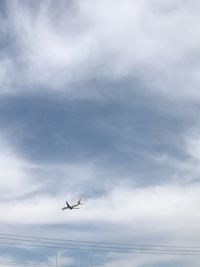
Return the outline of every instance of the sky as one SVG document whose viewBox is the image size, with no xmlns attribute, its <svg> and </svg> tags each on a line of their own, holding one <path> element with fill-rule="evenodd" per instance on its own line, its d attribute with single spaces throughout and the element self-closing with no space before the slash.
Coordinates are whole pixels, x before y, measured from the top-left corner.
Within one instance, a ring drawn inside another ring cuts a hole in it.
<svg viewBox="0 0 200 267">
<path fill-rule="evenodd" d="M 59 266 L 64 267 L 76 266 L 78 258 L 80 266 L 122 267 L 176 267 L 199 266 L 198 256 L 187 255 L 124 253 L 108 251 L 104 252 L 44 248 L 4 244 L 3 234 L 79 241 L 106 242 L 114 244 L 142 244 L 160 246 L 173 246 L 200 247 L 200 217 L 199 213 L 200 195 L 200 104 L 200 30 L 200 3 L 196 0 L 125 0 L 121 1 L 109 0 L 35 0 L 1 0 L 0 5 L 0 257 L 6 267 L 11 267 L 13 262 L 17 263 L 55 265 L 56 254 Z M 75 203 L 80 197 L 84 203 L 79 210 L 61 211 L 66 202 Z"/>
</svg>

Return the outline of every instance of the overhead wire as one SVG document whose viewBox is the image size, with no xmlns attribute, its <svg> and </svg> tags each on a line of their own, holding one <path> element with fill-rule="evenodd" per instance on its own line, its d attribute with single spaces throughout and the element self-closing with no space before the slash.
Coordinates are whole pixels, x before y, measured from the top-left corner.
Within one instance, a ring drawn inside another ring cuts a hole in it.
<svg viewBox="0 0 200 267">
<path fill-rule="evenodd" d="M 54 266 L 56 265 L 47 263 L 42 263 L 28 262 L 30 263 L 26 262 L 21 262 L 6 260 L 5 262 L 5 258 L 1 257 L 0 258 L 0 265 L 5 265 L 3 266 L 7 265 L 22 266 L 27 267 L 25 266 L 32 267 L 56 267 Z"/>
<path fill-rule="evenodd" d="M 63 239 L 56 238 L 38 237 L 34 236 L 14 234 L 10 234 L 0 233 L 0 239 L 1 237 L 1 236 L 17 238 L 17 237 L 21 239 L 21 238 L 25 239 L 25 238 L 33 240 L 46 240 L 54 242 L 55 241 L 61 241 L 58 243 L 67 242 L 89 244 L 108 245 L 130 246 L 154 247 L 173 248 L 177 248 L 196 249 L 200 249 L 200 246 L 194 246 L 176 245 L 172 245 L 154 244 L 130 243 L 112 242 L 91 241 L 81 240 Z"/>
<path fill-rule="evenodd" d="M 55 267 L 55 265 L 43 264 L 44 265 L 38 264 L 33 264 L 23 263 L 13 262 L 7 261 L 9 262 L 5 261 L 0 261 L 0 265 L 4 265 L 4 266 L 8 265 L 17 266 L 24 267 L 22 266 L 27 267 Z"/>
<path fill-rule="evenodd" d="M 74 240 L 70 240 L 45 238 L 26 236 L 15 235 L 5 234 L 0 234 L 0 244 L 5 245 L 21 246 L 36 247 L 54 249 L 75 250 L 103 252 L 126 253 L 148 254 L 177 255 L 200 255 L 200 249 L 198 250 L 199 247 L 194 247 L 194 248 L 183 246 L 155 245 L 129 244 L 129 246 L 125 246 L 125 244 L 120 243 L 114 244 L 116 243 L 109 243 L 93 241 L 88 241 Z M 55 242 L 59 240 L 61 242 Z"/>
</svg>

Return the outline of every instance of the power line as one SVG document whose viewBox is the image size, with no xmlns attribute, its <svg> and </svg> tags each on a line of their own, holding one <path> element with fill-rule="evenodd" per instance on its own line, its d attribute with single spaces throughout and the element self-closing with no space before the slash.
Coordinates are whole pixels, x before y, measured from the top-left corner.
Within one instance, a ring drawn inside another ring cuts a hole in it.
<svg viewBox="0 0 200 267">
<path fill-rule="evenodd" d="M 80 247 L 86 248 L 90 249 L 91 248 L 116 249 L 122 249 L 127 250 L 136 249 L 140 249 L 142 248 L 140 247 L 136 247 L 138 246 L 134 245 L 127 247 L 122 247 L 116 244 L 116 245 L 111 246 L 105 245 L 103 247 L 101 243 L 100 245 L 94 244 L 81 244 L 76 241 L 77 242 L 76 244 L 74 243 L 68 242 L 70 243 L 62 243 L 54 242 L 51 244 L 55 245 L 62 246 L 70 246 L 75 248 Z M 21 241 L 26 243 L 23 244 L 32 243 L 37 243 L 45 245 L 47 245 L 50 243 L 46 241 L 34 240 L 21 238 L 1 237 L 0 236 L 0 240 L 2 239 L 7 241 L 8 240 L 21 242 Z M 166 249 L 162 248 L 144 247 L 141 249 L 145 250 L 156 250 L 154 249 L 161 251 L 170 251 L 189 252 L 200 252 L 200 250 L 184 249 L 183 248 L 174 250 L 173 248 L 173 250 L 169 248 Z"/>
<path fill-rule="evenodd" d="M 84 245 L 77 242 L 80 242 L 76 240 L 77 244 L 67 244 L 61 243 L 61 244 L 53 242 L 49 244 L 49 243 L 41 241 L 39 241 L 28 239 L 13 238 L 9 237 L 10 241 L 0 240 L 0 243 L 6 245 L 36 247 L 54 249 L 76 250 L 83 250 L 83 251 L 87 250 L 101 252 L 127 253 L 142 254 L 148 254 L 169 255 L 188 255 L 186 256 L 200 255 L 200 250 L 184 249 L 169 249 L 159 248 L 153 247 L 155 248 L 150 248 L 144 247 L 146 248 L 139 247 L 133 246 L 135 247 L 120 247 L 118 243 L 118 247 L 114 246 L 113 247 L 103 246 L 92 246 Z M 9 239 L 5 237 L 4 237 L 4 239 Z M 32 243 L 35 242 L 37 243 Z"/>
<path fill-rule="evenodd" d="M 184 249 L 171 249 L 167 248 L 167 249 L 162 248 L 142 247 L 133 246 L 129 247 L 113 246 L 100 246 L 96 245 L 80 244 L 62 243 L 54 242 L 49 245 L 49 242 L 46 242 L 28 239 L 11 238 L 3 237 L 5 238 L 0 238 L 1 243 L 5 244 L 24 245 L 22 246 L 27 245 L 43 247 L 51 248 L 72 249 L 79 249 L 104 251 L 106 250 L 111 251 L 115 250 L 116 251 L 120 250 L 125 251 L 139 250 L 148 251 L 168 252 L 185 253 L 200 253 L 200 250 Z"/>
<path fill-rule="evenodd" d="M 64 247 L 46 246 L 38 245 L 34 244 L 25 244 L 6 242 L 2 242 L 2 244 L 9 245 L 20 246 L 37 247 L 44 248 L 70 250 L 77 250 L 88 251 L 104 252 L 120 253 L 137 254 L 141 254 L 160 255 L 174 255 L 193 256 L 200 256 L 200 253 L 195 252 L 185 253 L 174 251 L 169 252 L 167 251 L 160 252 L 155 250 L 156 251 L 144 251 L 141 249 L 136 250 L 136 249 L 131 251 L 125 250 L 119 251 L 121 250 L 116 250 L 98 249 L 80 248 Z"/>
<path fill-rule="evenodd" d="M 0 265 L 5 265 L 3 266 L 7 265 L 20 266 L 24 267 L 22 266 L 27 267 L 55 267 L 55 265 L 53 265 L 47 264 L 49 265 L 44 264 L 26 263 L 19 263 L 15 261 L 0 261 Z"/>
<path fill-rule="evenodd" d="M 0 233 L 0 239 L 1 237 L 1 236 L 10 237 L 14 237 L 12 238 L 18 237 L 20 237 L 16 239 L 21 239 L 25 240 L 25 238 L 26 238 L 35 242 L 37 242 L 33 240 L 46 240 L 51 241 L 55 243 L 57 243 L 53 241 L 59 241 L 58 243 L 60 244 L 64 244 L 67 242 L 77 243 L 80 244 L 80 243 L 87 244 L 109 245 L 120 246 L 128 246 L 133 247 L 131 246 L 144 247 L 152 247 L 156 248 L 160 247 L 165 248 L 172 248 L 183 249 L 181 248 L 190 249 L 200 249 L 200 246 L 193 246 L 175 245 L 169 245 L 151 244 L 146 244 L 130 243 L 126 243 L 116 242 L 118 243 L 110 242 L 93 241 L 79 240 L 63 239 L 53 238 L 41 237 L 37 237 L 25 235 L 20 235 L 6 234 Z"/>
<path fill-rule="evenodd" d="M 33 241 L 38 243 L 34 244 L 33 245 L 31 240 L 16 239 L 15 237 L 14 241 L 16 242 L 1 241 L 2 244 L 18 245 L 25 246 L 34 246 L 46 248 L 51 248 L 70 249 L 89 250 L 108 251 L 113 251 L 119 252 L 120 250 L 123 252 L 131 252 L 132 250 L 137 251 L 145 251 L 162 252 L 167 253 L 165 252 L 180 253 L 196 253 L 194 254 L 200 253 L 200 251 L 198 250 L 179 250 L 176 249 L 176 250 L 152 248 L 124 247 L 113 247 L 103 246 L 105 247 L 99 246 L 89 246 L 87 245 L 85 246 L 78 244 L 73 245 L 69 244 L 63 244 L 53 243 L 49 245 L 49 243 L 45 244 L 44 244 L 40 241 L 34 241 L 36 240 Z M 11 241 L 13 240 L 10 237 Z"/>
</svg>

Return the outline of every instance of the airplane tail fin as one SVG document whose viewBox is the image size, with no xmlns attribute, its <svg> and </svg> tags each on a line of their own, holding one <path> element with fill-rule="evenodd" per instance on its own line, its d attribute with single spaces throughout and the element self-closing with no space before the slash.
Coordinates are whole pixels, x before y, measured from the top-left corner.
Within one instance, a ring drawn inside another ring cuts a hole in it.
<svg viewBox="0 0 200 267">
<path fill-rule="evenodd" d="M 82 205 L 84 203 L 81 203 L 81 198 L 80 198 L 77 203 L 79 204 L 77 205 Z"/>
</svg>

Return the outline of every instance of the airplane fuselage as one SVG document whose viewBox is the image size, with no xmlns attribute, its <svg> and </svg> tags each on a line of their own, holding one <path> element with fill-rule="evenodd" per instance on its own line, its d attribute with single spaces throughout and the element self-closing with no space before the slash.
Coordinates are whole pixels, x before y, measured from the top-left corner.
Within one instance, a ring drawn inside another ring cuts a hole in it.
<svg viewBox="0 0 200 267">
<path fill-rule="evenodd" d="M 79 207 L 76 207 L 83 204 L 79 201 L 82 201 L 80 200 L 76 203 L 78 204 L 70 205 L 66 200 L 66 206 L 61 209 L 63 210 L 68 209 L 72 210 L 73 209 L 79 209 Z"/>
</svg>

